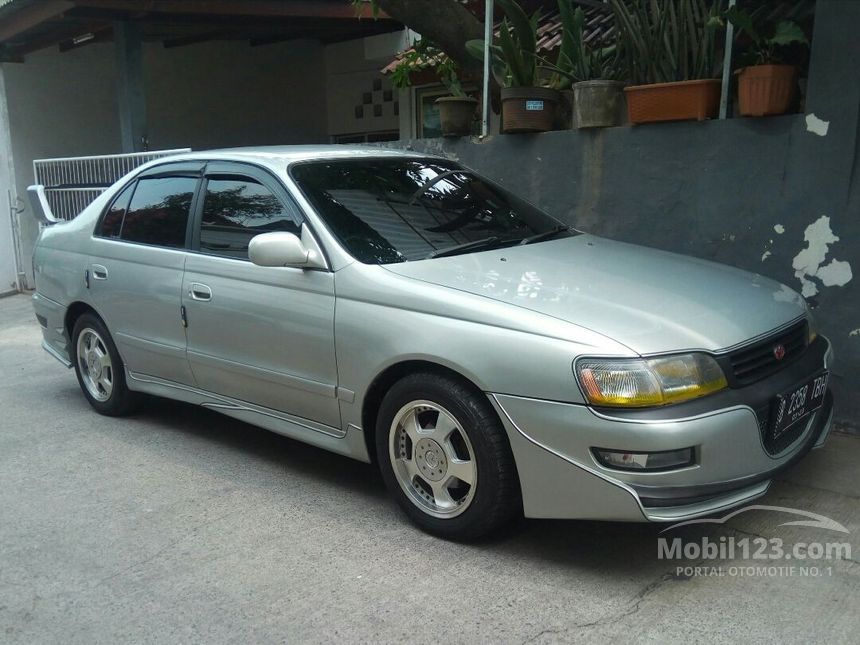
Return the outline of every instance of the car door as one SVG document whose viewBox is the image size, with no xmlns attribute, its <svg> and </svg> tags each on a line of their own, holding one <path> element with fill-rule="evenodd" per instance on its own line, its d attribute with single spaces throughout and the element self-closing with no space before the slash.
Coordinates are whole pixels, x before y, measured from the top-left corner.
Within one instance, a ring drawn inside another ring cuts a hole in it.
<svg viewBox="0 0 860 645">
<path fill-rule="evenodd" d="M 206 167 L 193 227 L 192 251 L 186 261 L 182 293 L 187 319 L 187 356 L 198 386 L 204 390 L 335 427 L 340 425 L 334 338 L 334 277 L 330 271 L 284 267 L 260 267 L 248 261 L 248 243 L 257 234 L 274 231 L 287 231 L 300 235 L 302 227 L 307 225 L 283 185 L 269 173 L 251 165 L 211 161 Z"/>
<path fill-rule="evenodd" d="M 86 278 L 94 305 L 105 321 L 128 368 L 133 374 L 151 376 L 193 386 L 193 376 L 185 355 L 186 338 L 181 313 L 182 280 L 190 232 L 190 215 L 202 174 L 203 162 L 178 162 L 159 165 L 144 172 L 126 186 L 109 205 L 96 228 Z"/>
</svg>

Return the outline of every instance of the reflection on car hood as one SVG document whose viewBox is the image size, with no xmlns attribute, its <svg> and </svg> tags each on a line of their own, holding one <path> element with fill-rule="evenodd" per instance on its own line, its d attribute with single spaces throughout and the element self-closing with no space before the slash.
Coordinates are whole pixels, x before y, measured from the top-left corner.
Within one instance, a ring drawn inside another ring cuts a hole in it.
<svg viewBox="0 0 860 645">
<path fill-rule="evenodd" d="M 772 330 L 801 316 L 805 310 L 802 298 L 790 288 L 762 276 L 712 262 L 586 235 L 491 251 L 385 266 L 396 274 L 498 300 L 574 323 L 605 335 L 642 354 L 690 349 L 716 350 L 729 347 Z"/>
</svg>

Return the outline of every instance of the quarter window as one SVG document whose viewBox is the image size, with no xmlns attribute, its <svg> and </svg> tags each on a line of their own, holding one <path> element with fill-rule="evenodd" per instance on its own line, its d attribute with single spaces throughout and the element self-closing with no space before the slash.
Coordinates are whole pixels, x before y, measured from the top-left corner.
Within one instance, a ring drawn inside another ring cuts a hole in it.
<svg viewBox="0 0 860 645">
<path fill-rule="evenodd" d="M 285 206 L 281 200 L 263 185 L 249 177 L 218 177 L 208 179 L 205 194 L 200 233 L 200 250 L 206 253 L 247 260 L 250 240 L 258 234 L 275 231 L 283 231 L 300 234 L 301 221 L 298 216 Z"/>
<path fill-rule="evenodd" d="M 123 222 L 134 188 L 135 182 L 132 182 L 117 196 L 103 217 L 98 234 L 99 236 L 111 238 L 119 238 Z"/>
<path fill-rule="evenodd" d="M 189 177 L 159 177 L 139 179 L 121 228 L 120 238 L 127 241 L 176 248 L 184 247 L 188 217 L 197 179 Z"/>
</svg>

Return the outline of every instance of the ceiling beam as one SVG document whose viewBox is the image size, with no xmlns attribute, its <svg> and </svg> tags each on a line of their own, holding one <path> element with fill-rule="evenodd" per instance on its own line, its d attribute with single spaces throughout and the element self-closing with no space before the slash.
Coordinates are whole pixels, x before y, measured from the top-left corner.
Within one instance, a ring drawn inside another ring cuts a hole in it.
<svg viewBox="0 0 860 645">
<path fill-rule="evenodd" d="M 345 0 L 332 2 L 321 2 L 317 0 L 83 0 L 72 0 L 76 7 L 116 11 L 145 11 L 151 13 L 246 16 L 273 18 L 309 17 L 318 18 L 372 18 L 372 10 L 369 5 L 357 9 Z M 379 19 L 387 19 L 386 15 L 380 11 Z"/>
<path fill-rule="evenodd" d="M 90 33 L 99 34 L 106 30 L 110 31 L 110 25 L 103 23 L 72 23 L 62 28 L 48 31 L 36 38 L 30 38 L 20 44 L 6 46 L 6 51 L 13 56 L 23 56 L 44 48 L 69 42 L 79 36 Z"/>
<path fill-rule="evenodd" d="M 163 44 L 164 48 L 174 48 L 197 44 L 213 40 L 224 39 L 237 33 L 232 29 L 221 29 L 183 36 L 179 36 L 172 38 L 163 40 Z"/>
<path fill-rule="evenodd" d="M 59 42 L 58 46 L 59 52 L 65 52 L 92 44 L 109 41 L 113 38 L 113 32 L 110 25 L 98 25 L 92 27 L 89 31 L 83 30 L 73 37 Z"/>
<path fill-rule="evenodd" d="M 75 4 L 68 0 L 43 0 L 37 3 L 27 5 L 17 10 L 10 10 L 0 22 L 0 42 L 6 41 L 32 28 L 73 8 Z"/>
</svg>

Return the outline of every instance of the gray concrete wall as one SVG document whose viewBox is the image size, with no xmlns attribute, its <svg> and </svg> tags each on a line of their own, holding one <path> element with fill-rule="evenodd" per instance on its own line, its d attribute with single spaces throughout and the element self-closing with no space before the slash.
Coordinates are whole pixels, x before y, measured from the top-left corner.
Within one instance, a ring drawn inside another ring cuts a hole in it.
<svg viewBox="0 0 860 645">
<path fill-rule="evenodd" d="M 727 263 L 777 279 L 804 293 L 814 310 L 821 332 L 831 339 L 839 359 L 831 380 L 838 400 L 838 418 L 843 426 L 858 429 L 860 406 L 860 300 L 860 266 L 860 190 L 856 163 L 860 77 L 854 63 L 860 56 L 860 42 L 854 37 L 860 27 L 860 3 L 818 0 L 806 114 L 757 119 L 657 124 L 592 131 L 564 131 L 535 135 L 501 135 L 479 144 L 468 140 L 399 142 L 404 146 L 445 153 L 501 182 L 576 227 L 596 234 Z"/>
</svg>

